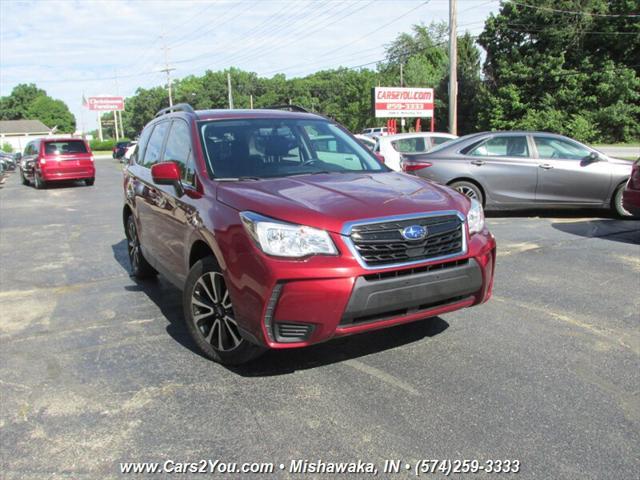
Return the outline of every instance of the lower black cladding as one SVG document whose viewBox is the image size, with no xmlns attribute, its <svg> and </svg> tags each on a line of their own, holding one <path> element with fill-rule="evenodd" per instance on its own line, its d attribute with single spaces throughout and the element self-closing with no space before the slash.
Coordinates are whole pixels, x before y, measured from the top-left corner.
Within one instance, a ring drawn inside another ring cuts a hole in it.
<svg viewBox="0 0 640 480">
<path fill-rule="evenodd" d="M 348 304 L 340 324 L 346 326 L 375 321 L 410 314 L 460 301 L 470 297 L 482 288 L 482 273 L 479 265 L 473 258 L 466 261 L 457 261 L 440 264 L 447 266 L 408 269 L 409 274 L 390 275 L 386 272 L 382 275 L 372 274 L 360 277 L 356 281 Z"/>
</svg>

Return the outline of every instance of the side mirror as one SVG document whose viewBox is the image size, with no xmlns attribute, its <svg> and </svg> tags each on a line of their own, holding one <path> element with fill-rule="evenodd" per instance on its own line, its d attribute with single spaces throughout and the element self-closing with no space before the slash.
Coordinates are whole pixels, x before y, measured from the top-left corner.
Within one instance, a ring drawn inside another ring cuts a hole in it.
<svg viewBox="0 0 640 480">
<path fill-rule="evenodd" d="M 177 163 L 169 161 L 167 162 L 163 162 L 152 165 L 151 170 L 152 179 L 155 184 L 162 185 L 173 185 L 178 196 L 182 196 L 184 192 L 181 181 L 181 174 Z"/>
<path fill-rule="evenodd" d="M 597 162 L 601 160 L 601 159 L 598 153 L 596 152 L 590 152 L 586 159 L 587 162 L 590 163 Z"/>
</svg>

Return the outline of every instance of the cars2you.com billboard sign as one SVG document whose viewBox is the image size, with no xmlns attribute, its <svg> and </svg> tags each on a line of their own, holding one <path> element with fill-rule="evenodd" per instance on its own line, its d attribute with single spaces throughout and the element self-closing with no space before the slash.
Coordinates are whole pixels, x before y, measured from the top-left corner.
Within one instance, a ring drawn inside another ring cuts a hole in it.
<svg viewBox="0 0 640 480">
<path fill-rule="evenodd" d="M 432 88 L 413 88 L 391 87 L 375 87 L 373 90 L 373 104 L 376 118 L 424 117 L 433 117 L 434 105 L 434 94 Z"/>
</svg>

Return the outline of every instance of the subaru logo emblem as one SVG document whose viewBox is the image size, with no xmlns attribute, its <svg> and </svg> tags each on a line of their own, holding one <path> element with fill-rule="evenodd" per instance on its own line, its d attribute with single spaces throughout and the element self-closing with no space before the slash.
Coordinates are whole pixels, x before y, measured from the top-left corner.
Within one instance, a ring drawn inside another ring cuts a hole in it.
<svg viewBox="0 0 640 480">
<path fill-rule="evenodd" d="M 426 227 L 419 225 L 412 225 L 401 230 L 401 235 L 407 240 L 421 240 L 425 238 L 427 234 L 427 230 Z"/>
</svg>

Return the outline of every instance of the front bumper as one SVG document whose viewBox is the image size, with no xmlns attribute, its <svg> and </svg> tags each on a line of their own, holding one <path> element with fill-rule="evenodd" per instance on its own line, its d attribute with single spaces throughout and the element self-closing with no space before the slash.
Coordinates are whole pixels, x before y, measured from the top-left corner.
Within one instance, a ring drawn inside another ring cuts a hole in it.
<svg viewBox="0 0 640 480">
<path fill-rule="evenodd" d="M 388 269 L 364 269 L 337 234 L 333 240 L 340 251 L 340 256 L 316 256 L 302 261 L 280 260 L 263 255 L 243 232 L 238 231 L 219 236 L 219 240 L 226 236 L 238 254 L 226 261 L 227 281 L 234 306 L 234 311 L 243 336 L 250 341 L 275 349 L 303 347 L 326 341 L 334 337 L 369 331 L 424 319 L 482 303 L 490 298 L 492 290 L 496 245 L 494 237 L 486 230 L 467 239 L 467 252 L 457 257 Z"/>
</svg>

